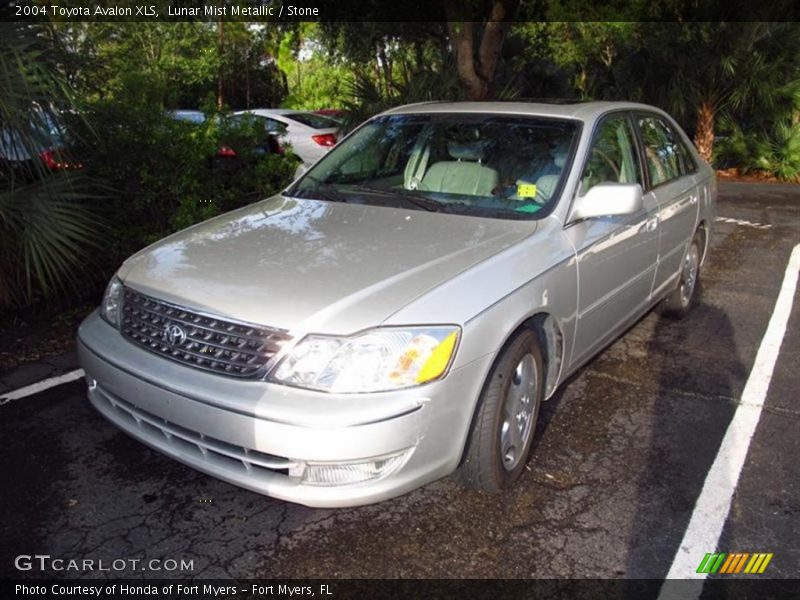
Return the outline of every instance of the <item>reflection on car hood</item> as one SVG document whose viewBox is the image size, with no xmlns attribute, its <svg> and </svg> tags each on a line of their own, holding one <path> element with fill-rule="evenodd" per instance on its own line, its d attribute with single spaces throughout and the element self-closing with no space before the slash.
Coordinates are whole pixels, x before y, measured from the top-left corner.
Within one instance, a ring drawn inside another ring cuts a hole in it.
<svg viewBox="0 0 800 600">
<path fill-rule="evenodd" d="M 349 333 L 377 324 L 433 288 L 532 233 L 537 228 L 535 222 L 492 219 L 356 204 L 335 203 L 277 196 L 189 228 L 148 247 L 125 262 L 119 274 L 126 284 L 144 293 L 210 313 L 299 332 L 306 331 Z"/>
</svg>

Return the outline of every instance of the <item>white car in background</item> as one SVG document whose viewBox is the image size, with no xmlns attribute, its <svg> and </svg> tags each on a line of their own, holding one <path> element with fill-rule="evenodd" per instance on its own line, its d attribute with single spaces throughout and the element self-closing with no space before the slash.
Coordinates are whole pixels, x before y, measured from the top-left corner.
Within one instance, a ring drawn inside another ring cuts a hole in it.
<svg viewBox="0 0 800 600">
<path fill-rule="evenodd" d="M 339 135 L 339 123 L 328 117 L 311 112 L 286 109 L 254 109 L 234 113 L 235 116 L 242 115 L 251 115 L 265 121 L 267 131 L 278 136 L 280 142 L 290 144 L 294 153 L 301 159 L 305 167 L 309 167 L 328 152 L 337 142 Z"/>
</svg>

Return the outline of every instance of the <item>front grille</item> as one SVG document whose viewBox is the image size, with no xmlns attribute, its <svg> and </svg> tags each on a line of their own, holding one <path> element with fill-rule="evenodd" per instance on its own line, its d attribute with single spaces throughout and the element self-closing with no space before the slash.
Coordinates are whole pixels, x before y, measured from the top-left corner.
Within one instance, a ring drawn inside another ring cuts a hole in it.
<svg viewBox="0 0 800 600">
<path fill-rule="evenodd" d="M 199 369 L 241 378 L 252 378 L 262 375 L 281 346 L 291 338 L 286 332 L 265 327 L 239 323 L 206 315 L 147 296 L 126 287 L 124 291 L 121 329 L 124 336 L 138 345 L 162 356 Z"/>
<path fill-rule="evenodd" d="M 109 409 L 115 409 L 117 417 L 125 420 L 131 426 L 136 427 L 147 437 L 155 442 L 160 446 L 167 445 L 199 460 L 229 469 L 252 473 L 264 470 L 280 475 L 288 475 L 290 470 L 298 466 L 297 462 L 287 458 L 269 454 L 250 448 L 235 445 L 191 430 L 156 416 L 137 407 L 99 387 L 100 393 L 96 397 L 105 401 Z"/>
</svg>

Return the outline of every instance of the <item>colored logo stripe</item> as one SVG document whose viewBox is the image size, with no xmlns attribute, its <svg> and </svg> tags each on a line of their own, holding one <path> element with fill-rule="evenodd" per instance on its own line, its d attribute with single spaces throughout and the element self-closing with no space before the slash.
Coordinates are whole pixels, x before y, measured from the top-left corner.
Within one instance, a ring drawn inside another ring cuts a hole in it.
<svg viewBox="0 0 800 600">
<path fill-rule="evenodd" d="M 726 553 L 707 553 L 696 571 L 698 573 L 716 573 L 722 564 L 726 556 Z"/>
<path fill-rule="evenodd" d="M 762 574 L 773 557 L 773 553 L 706 553 L 696 571 L 698 573 L 714 574 L 718 572 L 721 574 L 733 574 L 740 573 L 744 568 L 744 573 L 753 574 Z"/>
<path fill-rule="evenodd" d="M 747 558 L 750 556 L 749 553 L 737 553 L 728 555 L 728 559 L 724 563 L 720 573 L 724 573 L 728 574 L 737 573 L 742 569 Z"/>
<path fill-rule="evenodd" d="M 754 554 L 744 571 L 746 573 L 763 573 L 773 556 L 773 553 L 761 553 L 759 554 Z"/>
</svg>

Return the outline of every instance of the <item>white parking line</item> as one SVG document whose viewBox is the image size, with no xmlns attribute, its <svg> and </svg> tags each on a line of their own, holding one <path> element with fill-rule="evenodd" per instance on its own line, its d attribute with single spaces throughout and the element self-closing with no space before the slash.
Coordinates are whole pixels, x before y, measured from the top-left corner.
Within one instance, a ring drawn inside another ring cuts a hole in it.
<svg viewBox="0 0 800 600">
<path fill-rule="evenodd" d="M 668 579 L 696 579 L 695 585 L 690 587 L 685 583 L 666 581 L 661 589 L 659 600 L 678 597 L 686 599 L 699 597 L 707 574 L 695 572 L 705 554 L 717 551 L 717 545 L 729 512 L 733 495 L 748 452 L 749 445 L 756 430 L 791 312 L 800 270 L 800 243 L 793 248 L 775 306 L 736 411 L 728 427 L 714 462 L 706 478 L 686 531 L 667 575 Z"/>
<path fill-rule="evenodd" d="M 4 405 L 12 401 L 41 392 L 47 389 L 60 385 L 74 381 L 83 377 L 85 372 L 81 369 L 77 369 L 56 377 L 49 378 L 21 388 L 12 391 L 0 396 L 0 406 Z"/>
<path fill-rule="evenodd" d="M 755 222 L 751 222 L 746 220 L 720 216 L 715 219 L 716 222 L 722 222 L 745 226 L 747 226 L 758 229 L 768 229 L 773 226 L 770 224 L 764 224 Z"/>
</svg>

